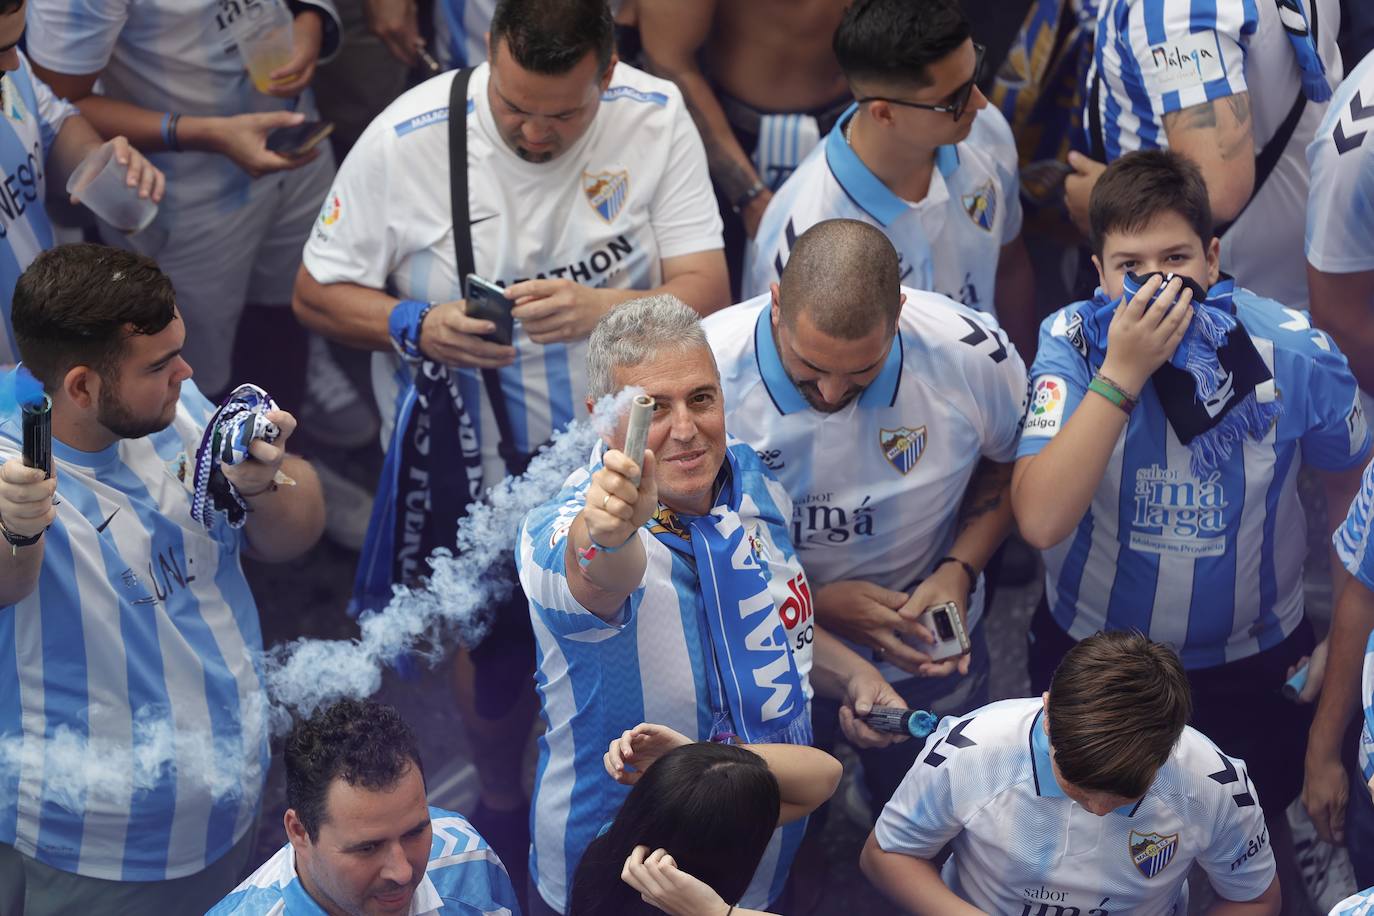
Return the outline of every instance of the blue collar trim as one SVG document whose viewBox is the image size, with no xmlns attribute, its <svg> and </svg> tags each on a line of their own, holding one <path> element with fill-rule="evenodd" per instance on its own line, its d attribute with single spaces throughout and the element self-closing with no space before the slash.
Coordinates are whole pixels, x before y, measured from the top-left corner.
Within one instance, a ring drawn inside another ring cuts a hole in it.
<svg viewBox="0 0 1374 916">
<path fill-rule="evenodd" d="M 1043 707 L 1035 716 L 1031 725 L 1029 741 L 1031 750 L 1033 773 L 1037 794 L 1042 797 L 1068 798 L 1055 778 L 1050 752 L 1048 736 L 1041 724 L 1044 713 Z M 1132 818 L 1144 800 L 1142 799 L 1117 808 L 1114 813 Z"/>
<path fill-rule="evenodd" d="M 851 200 L 884 227 L 888 226 L 909 209 L 908 204 L 884 185 L 859 157 L 845 139 L 844 132 L 848 123 L 857 111 L 857 105 L 851 105 L 835 124 L 826 139 L 826 159 L 831 172 Z M 960 162 L 957 146 L 952 145 L 938 147 L 935 154 L 936 165 L 942 176 L 947 179 L 958 169 Z"/>
<path fill-rule="evenodd" d="M 772 332 L 771 305 L 766 305 L 761 310 L 755 326 L 755 350 L 757 365 L 765 387 L 779 413 L 788 415 L 811 409 L 809 404 L 784 369 Z M 879 375 L 867 386 L 858 399 L 859 407 L 865 409 L 894 407 L 900 387 L 904 358 L 904 342 L 899 328 Z"/>
</svg>

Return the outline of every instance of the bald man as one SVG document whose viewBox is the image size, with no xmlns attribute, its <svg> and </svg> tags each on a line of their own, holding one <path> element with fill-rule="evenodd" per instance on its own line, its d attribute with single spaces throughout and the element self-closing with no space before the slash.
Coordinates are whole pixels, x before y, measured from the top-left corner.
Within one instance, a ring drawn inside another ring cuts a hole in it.
<svg viewBox="0 0 1374 916">
<path fill-rule="evenodd" d="M 780 280 L 766 293 L 703 321 L 719 365 L 730 432 L 753 446 L 793 499 L 792 537 L 815 590 L 804 602 L 822 624 L 874 660 L 908 704 L 944 715 L 962 713 L 988 702 L 988 657 L 978 624 L 984 603 L 981 570 L 1012 528 L 1008 488 L 1026 392 L 1026 366 L 994 318 L 939 294 L 901 287 L 897 251 L 880 229 L 853 219 L 820 221 L 799 237 Z M 920 751 L 920 741 L 860 752 L 874 811 L 884 805 Z M 928 607 L 954 602 L 971 638 L 971 653 L 940 661 L 931 658 L 930 633 L 917 621 Z M 817 724 L 834 718 L 817 712 Z"/>
</svg>

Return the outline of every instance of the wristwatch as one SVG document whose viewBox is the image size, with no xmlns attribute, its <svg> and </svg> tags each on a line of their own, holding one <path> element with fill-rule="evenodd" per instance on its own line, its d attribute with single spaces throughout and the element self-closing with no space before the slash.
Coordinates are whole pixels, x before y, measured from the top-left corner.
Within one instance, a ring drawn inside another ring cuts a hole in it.
<svg viewBox="0 0 1374 916">
<path fill-rule="evenodd" d="M 756 178 L 753 184 L 732 201 L 732 209 L 735 214 L 740 214 L 755 199 L 762 194 L 766 192 L 769 188 L 761 181 Z"/>
</svg>

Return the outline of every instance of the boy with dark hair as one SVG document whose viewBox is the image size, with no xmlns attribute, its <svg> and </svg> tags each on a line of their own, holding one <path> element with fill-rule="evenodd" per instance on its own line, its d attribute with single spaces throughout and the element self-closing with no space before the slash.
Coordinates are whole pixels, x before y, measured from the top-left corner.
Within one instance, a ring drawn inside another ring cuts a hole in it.
<svg viewBox="0 0 1374 916">
<path fill-rule="evenodd" d="M 1013 508 L 1025 540 L 1045 552 L 1047 593 L 1031 625 L 1031 687 L 1044 690 L 1054 665 L 1076 640 L 1102 629 L 1138 629 L 1178 649 L 1195 695 L 1194 723 L 1228 753 L 1248 759 L 1256 783 L 1268 800 L 1277 844 L 1287 836 L 1277 823 L 1301 786 L 1302 745 L 1270 739 L 1271 734 L 1305 734 L 1312 707 L 1286 701 L 1278 690 L 1292 668 L 1314 651 L 1314 634 L 1304 614 L 1305 519 L 1295 483 L 1300 466 L 1315 468 L 1326 487 L 1328 506 L 1349 506 L 1370 451 L 1370 438 L 1348 363 L 1326 334 L 1312 328 L 1304 314 L 1253 294 L 1220 272 L 1206 185 L 1197 167 L 1177 152 L 1151 151 L 1125 155 L 1105 170 L 1090 200 L 1094 260 L 1102 284 L 1093 299 L 1068 306 L 1045 320 L 1012 487 Z M 1338 594 L 1346 575 L 1333 563 Z"/>
<path fill-rule="evenodd" d="M 935 291 L 996 317 L 1021 352 L 1031 354 L 1034 348 L 1033 281 L 1031 265 L 1022 240 L 1017 153 L 1008 123 L 977 89 L 985 49 L 972 41 L 970 24 L 955 0 L 858 0 L 849 7 L 834 34 L 834 52 L 857 101 L 839 119 L 823 142 L 805 158 L 770 202 L 747 253 L 742 291 L 744 298 L 765 294 L 780 278 L 796 239 L 817 222 L 833 218 L 857 219 L 882 229 L 900 254 L 902 283 L 913 288 Z"/>
<path fill-rule="evenodd" d="M 263 648 L 257 609 L 239 560 L 244 553 L 269 562 L 293 559 L 319 539 L 324 504 L 311 466 L 285 452 L 297 422 L 284 410 L 266 412 L 281 433 L 274 443 L 254 440 L 244 461 L 219 468 L 250 510 L 240 529 L 215 510 L 191 517 L 198 450 L 214 409 L 190 381 L 191 369 L 181 355 L 185 332 L 170 280 L 150 259 L 122 250 L 84 244 L 56 247 L 38 256 L 15 285 L 13 320 L 19 350 L 51 397 L 52 477 L 24 464 L 18 419 L 7 415 L 0 427 L 0 655 L 0 746 L 22 744 L 26 753 L 0 775 L 0 913 L 202 912 L 238 880 L 251 852 L 268 751 L 262 679 L 256 661 Z M 60 767 L 67 736 L 80 759 L 95 759 L 130 783 L 112 788 Z M 155 735 L 174 731 L 178 740 L 162 746 Z M 280 469 L 296 486 L 276 486 Z M 206 766 L 205 749 L 213 748 L 214 766 Z"/>
<path fill-rule="evenodd" d="M 1065 655 L 1043 697 L 996 702 L 961 718 L 945 718 L 879 820 L 860 857 L 864 873 L 894 902 L 917 914 L 1009 913 L 1034 914 L 1187 913 L 1188 873 L 1194 863 L 1204 868 L 1218 897 L 1208 913 L 1273 916 L 1279 912 L 1279 888 L 1262 814 L 1244 762 L 1224 754 L 1203 734 L 1186 726 L 1191 707 L 1188 679 L 1174 651 L 1135 632 L 1090 635 Z M 954 850 L 941 870 L 931 861 L 947 842 Z"/>
<path fill-rule="evenodd" d="M 210 912 L 216 916 L 280 913 L 405 913 L 414 916 L 520 912 L 508 876 L 496 855 L 461 815 L 427 806 L 423 770 L 415 735 L 393 707 L 345 698 L 295 726 L 285 748 L 288 808 L 283 817 L 288 843 Z"/>
</svg>

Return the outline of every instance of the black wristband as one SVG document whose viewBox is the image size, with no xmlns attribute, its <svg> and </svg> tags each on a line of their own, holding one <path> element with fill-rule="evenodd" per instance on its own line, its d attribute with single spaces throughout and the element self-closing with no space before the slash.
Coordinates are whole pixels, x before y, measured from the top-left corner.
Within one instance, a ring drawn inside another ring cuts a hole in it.
<svg viewBox="0 0 1374 916">
<path fill-rule="evenodd" d="M 35 534 L 28 536 L 24 536 L 13 533 L 5 525 L 2 518 L 0 518 L 0 533 L 8 544 L 13 548 L 32 546 L 38 542 L 46 531 L 46 527 Z"/>
<path fill-rule="evenodd" d="M 739 214 L 755 199 L 762 194 L 768 191 L 768 187 L 761 181 L 756 179 L 752 185 L 732 201 L 732 209 L 734 213 Z"/>
<path fill-rule="evenodd" d="M 969 594 L 971 595 L 976 591 L 978 579 L 978 574 L 970 564 L 956 557 L 950 556 L 945 556 L 936 561 L 932 568 L 932 572 L 941 566 L 948 563 L 956 563 L 960 565 L 968 576 L 969 582 Z"/>
</svg>

